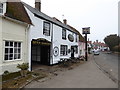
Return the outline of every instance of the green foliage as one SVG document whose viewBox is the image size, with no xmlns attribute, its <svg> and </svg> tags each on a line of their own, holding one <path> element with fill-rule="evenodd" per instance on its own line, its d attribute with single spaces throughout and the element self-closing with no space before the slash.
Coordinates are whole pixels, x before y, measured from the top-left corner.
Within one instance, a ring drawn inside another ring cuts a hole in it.
<svg viewBox="0 0 120 90">
<path fill-rule="evenodd" d="M 10 72 L 6 70 L 5 72 L 4 70 L 4 75 L 10 74 L 8 73 Z"/>
<path fill-rule="evenodd" d="M 29 64 L 27 63 L 21 63 L 23 64 L 18 64 L 17 67 L 18 68 L 22 70 L 28 70 L 29 66 Z"/>
<path fill-rule="evenodd" d="M 113 49 L 113 51 L 115 51 L 120 52 L 120 44 L 119 46 L 115 46 Z"/>
<path fill-rule="evenodd" d="M 3 74 L 2 77 L 2 81 L 4 81 L 12 79 L 17 77 L 20 76 L 20 72 L 12 72 L 14 73 L 5 74 L 7 75 Z"/>
<path fill-rule="evenodd" d="M 114 51 L 114 47 L 119 45 L 120 41 L 120 37 L 118 36 L 116 35 L 118 34 L 112 34 L 114 35 L 110 35 L 106 37 L 105 36 L 104 42 L 107 44 L 111 51 Z"/>
</svg>

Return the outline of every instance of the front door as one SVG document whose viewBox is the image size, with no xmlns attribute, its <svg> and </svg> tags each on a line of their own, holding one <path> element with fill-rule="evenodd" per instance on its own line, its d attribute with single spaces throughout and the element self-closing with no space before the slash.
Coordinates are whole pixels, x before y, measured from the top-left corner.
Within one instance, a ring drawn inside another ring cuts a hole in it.
<svg viewBox="0 0 120 90">
<path fill-rule="evenodd" d="M 71 58 L 74 58 L 74 48 L 75 47 L 71 46 Z"/>
<path fill-rule="evenodd" d="M 50 65 L 50 46 L 41 46 L 41 64 L 48 65 Z"/>
</svg>

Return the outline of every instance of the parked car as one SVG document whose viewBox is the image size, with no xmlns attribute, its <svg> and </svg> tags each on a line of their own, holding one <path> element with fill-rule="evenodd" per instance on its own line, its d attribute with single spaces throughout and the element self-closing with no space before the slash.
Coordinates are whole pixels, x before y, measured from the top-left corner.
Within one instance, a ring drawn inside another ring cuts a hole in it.
<svg viewBox="0 0 120 90">
<path fill-rule="evenodd" d="M 94 55 L 99 55 L 101 53 L 99 51 L 95 50 L 94 53 Z"/>
</svg>

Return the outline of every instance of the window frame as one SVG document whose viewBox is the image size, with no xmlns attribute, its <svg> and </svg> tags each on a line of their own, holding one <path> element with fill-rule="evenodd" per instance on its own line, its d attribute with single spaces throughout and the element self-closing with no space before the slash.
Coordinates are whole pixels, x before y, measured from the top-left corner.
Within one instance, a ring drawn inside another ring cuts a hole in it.
<svg viewBox="0 0 120 90">
<path fill-rule="evenodd" d="M 50 36 L 50 28 L 51 26 L 50 26 L 50 22 L 45 21 L 43 22 L 43 35 L 45 35 L 45 36 Z M 47 24 L 49 27 L 48 28 L 46 27 Z M 46 33 L 49 32 L 49 33 Z M 47 28 L 47 29 L 46 28 Z"/>
<path fill-rule="evenodd" d="M 75 54 L 78 54 L 78 46 L 75 46 L 74 48 L 75 50 Z"/>
<path fill-rule="evenodd" d="M 67 56 L 68 54 L 68 46 L 66 45 L 60 45 L 60 56 Z"/>
<path fill-rule="evenodd" d="M 64 28 L 62 28 L 62 39 L 66 40 L 66 38 L 67 30 Z"/>
<path fill-rule="evenodd" d="M 10 61 L 15 61 L 22 60 L 22 42 L 17 41 L 4 41 L 4 54 L 3 58 L 5 59 L 3 59 L 5 62 Z M 10 55 L 11 54 L 12 55 L 12 59 L 9 58 L 11 58 Z M 8 46 L 5 44 L 8 42 Z M 17 43 L 17 46 L 15 46 L 15 43 Z M 15 58 L 15 54 L 17 57 L 18 58 Z M 7 50 L 5 49 L 8 49 L 8 52 L 6 52 Z M 12 45 L 9 44 L 12 43 Z M 12 49 L 11 51 L 9 50 Z M 7 55 L 7 60 L 6 58 Z M 16 53 L 15 51 L 16 49 Z M 11 52 L 12 50 L 12 54 Z"/>
<path fill-rule="evenodd" d="M 0 14 L 3 14 L 3 3 L 0 3 Z"/>
</svg>

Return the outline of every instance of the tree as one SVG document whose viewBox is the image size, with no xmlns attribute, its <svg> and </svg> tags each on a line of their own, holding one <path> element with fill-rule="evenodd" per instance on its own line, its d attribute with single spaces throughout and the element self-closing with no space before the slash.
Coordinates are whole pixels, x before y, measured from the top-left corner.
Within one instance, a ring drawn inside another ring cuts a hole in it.
<svg viewBox="0 0 120 90">
<path fill-rule="evenodd" d="M 119 45 L 120 41 L 120 37 L 118 36 L 116 35 L 118 34 L 112 34 L 114 35 L 110 35 L 106 37 L 105 37 L 104 41 L 108 47 L 109 47 L 111 51 L 114 51 L 113 48 L 114 50 L 114 47 Z"/>
</svg>

